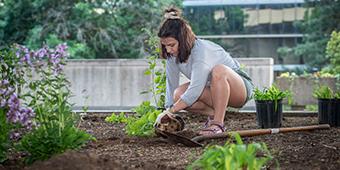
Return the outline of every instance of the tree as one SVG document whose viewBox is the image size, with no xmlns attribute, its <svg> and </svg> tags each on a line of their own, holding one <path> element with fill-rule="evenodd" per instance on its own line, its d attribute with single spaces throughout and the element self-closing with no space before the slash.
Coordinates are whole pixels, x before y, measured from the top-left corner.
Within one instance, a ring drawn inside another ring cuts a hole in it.
<svg viewBox="0 0 340 170">
<path fill-rule="evenodd" d="M 147 35 L 140 30 L 143 28 L 154 30 L 157 28 L 161 19 L 163 8 L 172 4 L 180 6 L 181 0 L 160 1 L 154 0 L 57 0 L 3 0 L 3 4 L 0 8 L 0 46 L 5 46 L 14 43 L 25 44 L 32 48 L 38 48 L 44 44 L 52 46 L 62 42 L 67 42 L 74 57 L 79 56 L 91 59 L 94 55 L 97 58 L 137 58 L 142 56 L 144 47 L 142 46 Z"/>
<path fill-rule="evenodd" d="M 241 7 L 233 6 L 213 7 L 210 6 L 206 7 L 187 7 L 185 10 L 185 15 L 191 25 L 194 32 L 199 35 L 216 35 L 225 34 L 240 33 L 244 31 L 244 23 L 246 19 L 246 15 L 242 11 Z M 215 17 L 215 12 L 219 13 Z"/>
<path fill-rule="evenodd" d="M 306 0 L 306 8 L 308 9 L 305 14 L 304 19 L 301 23 L 297 23 L 304 35 L 302 43 L 293 48 L 280 48 L 281 54 L 291 54 L 295 57 L 303 57 L 304 62 L 308 65 L 315 67 L 320 68 L 328 64 L 329 60 L 326 56 L 326 47 L 332 31 L 338 31 L 340 28 L 340 1 L 334 0 L 321 0 L 323 1 Z"/>
</svg>

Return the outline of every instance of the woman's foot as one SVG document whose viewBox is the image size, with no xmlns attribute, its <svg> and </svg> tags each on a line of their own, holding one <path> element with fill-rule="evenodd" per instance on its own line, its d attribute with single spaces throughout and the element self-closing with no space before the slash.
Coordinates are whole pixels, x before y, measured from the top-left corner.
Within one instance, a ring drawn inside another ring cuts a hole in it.
<svg viewBox="0 0 340 170">
<path fill-rule="evenodd" d="M 212 120 L 213 121 L 210 121 L 208 126 L 207 127 L 200 130 L 199 135 L 204 136 L 216 134 L 221 133 L 223 133 L 225 130 L 223 123 L 220 123 L 216 121 Z"/>
</svg>

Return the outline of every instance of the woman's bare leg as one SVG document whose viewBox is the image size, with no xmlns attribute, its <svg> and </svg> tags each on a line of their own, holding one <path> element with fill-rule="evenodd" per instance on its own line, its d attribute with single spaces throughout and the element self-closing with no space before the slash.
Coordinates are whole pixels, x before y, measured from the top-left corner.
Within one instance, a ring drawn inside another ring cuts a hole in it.
<svg viewBox="0 0 340 170">
<path fill-rule="evenodd" d="M 214 108 L 214 120 L 222 124 L 223 123 L 227 106 L 238 107 L 242 107 L 246 100 L 247 94 L 246 88 L 242 79 L 237 73 L 230 68 L 224 65 L 218 65 L 213 68 L 210 88 L 213 108 Z"/>
<path fill-rule="evenodd" d="M 205 87 L 205 88 L 202 93 L 198 100 L 189 107 L 184 110 L 186 110 L 190 112 L 197 113 L 205 115 L 212 116 L 214 115 L 214 110 L 212 107 L 212 103 L 210 89 L 209 87 Z M 174 94 L 174 101 L 175 101 L 179 100 L 181 95 L 185 92 L 188 87 L 190 82 L 189 82 L 179 86 L 175 91 Z"/>
<path fill-rule="evenodd" d="M 246 88 L 242 79 L 238 74 L 228 67 L 223 65 L 216 65 L 212 70 L 212 75 L 210 87 L 205 87 L 201 95 L 197 101 L 191 106 L 185 109 L 192 112 L 197 112 L 203 114 L 210 115 L 214 115 L 214 120 L 222 124 L 224 119 L 226 108 L 228 106 L 237 107 L 241 107 L 244 103 L 246 99 L 247 94 L 246 93 Z M 174 99 L 176 102 L 189 86 L 189 83 L 185 83 L 177 88 L 174 95 Z"/>
</svg>

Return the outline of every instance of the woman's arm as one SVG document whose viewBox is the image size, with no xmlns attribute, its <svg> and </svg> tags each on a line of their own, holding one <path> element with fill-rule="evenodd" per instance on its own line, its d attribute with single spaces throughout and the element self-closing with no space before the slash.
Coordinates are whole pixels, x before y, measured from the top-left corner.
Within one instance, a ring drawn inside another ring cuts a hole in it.
<svg viewBox="0 0 340 170">
<path fill-rule="evenodd" d="M 174 91 L 179 85 L 179 70 L 173 58 L 168 58 L 166 64 L 166 93 L 165 104 L 165 108 L 169 108 L 174 104 L 173 97 Z"/>
<path fill-rule="evenodd" d="M 178 101 L 176 101 L 172 108 L 171 107 L 170 112 L 176 112 L 182 110 L 196 102 L 199 97 L 203 91 L 208 79 L 211 70 L 210 66 L 203 61 L 194 61 L 192 68 L 191 74 L 190 83 L 186 91 L 185 92 Z"/>
</svg>

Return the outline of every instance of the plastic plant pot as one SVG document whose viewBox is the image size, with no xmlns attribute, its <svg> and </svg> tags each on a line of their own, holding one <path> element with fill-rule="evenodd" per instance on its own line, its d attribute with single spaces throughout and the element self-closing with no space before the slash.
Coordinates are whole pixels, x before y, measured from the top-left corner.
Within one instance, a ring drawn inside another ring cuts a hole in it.
<svg viewBox="0 0 340 170">
<path fill-rule="evenodd" d="M 330 126 L 334 126 L 335 120 L 335 114 L 331 113 L 334 112 L 333 107 L 334 103 L 333 105 L 334 100 L 332 99 L 318 99 L 318 116 L 319 124 L 330 124 Z"/>
<path fill-rule="evenodd" d="M 332 109 L 331 107 L 332 111 L 331 118 L 332 122 L 331 126 L 340 127 L 340 99 L 333 99 L 332 105 Z"/>
<path fill-rule="evenodd" d="M 282 123 L 282 100 L 277 100 L 277 102 L 276 102 L 272 100 L 255 100 L 256 106 L 256 118 L 258 127 L 263 128 L 276 128 L 281 127 Z"/>
</svg>

